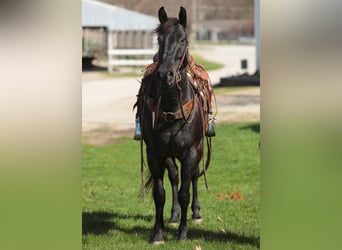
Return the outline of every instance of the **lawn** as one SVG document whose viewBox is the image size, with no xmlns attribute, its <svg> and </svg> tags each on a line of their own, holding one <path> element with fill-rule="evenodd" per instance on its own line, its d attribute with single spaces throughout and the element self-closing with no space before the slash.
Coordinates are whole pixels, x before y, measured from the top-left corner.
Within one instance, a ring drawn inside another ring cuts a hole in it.
<svg viewBox="0 0 342 250">
<path fill-rule="evenodd" d="M 193 56 L 195 63 L 202 65 L 206 70 L 207 71 L 215 70 L 220 69 L 224 66 L 223 64 L 208 60 L 204 58 L 198 54 L 194 53 L 190 54 Z"/>
<path fill-rule="evenodd" d="M 164 245 L 156 246 L 149 243 L 154 221 L 154 204 L 149 194 L 145 205 L 140 195 L 140 170 L 139 143 L 129 138 L 120 138 L 113 145 L 99 146 L 83 145 L 82 214 L 82 241 L 83 249 L 193 249 L 196 245 L 204 249 L 260 249 L 260 183 L 259 140 L 259 123 L 242 123 L 236 124 L 219 125 L 216 129 L 216 135 L 213 139 L 213 156 L 212 163 L 207 173 L 209 185 L 209 192 L 206 191 L 202 177 L 199 182 L 199 197 L 201 204 L 201 214 L 204 221 L 200 224 L 191 223 L 191 211 L 189 206 L 188 219 L 189 225 L 188 242 L 177 242 L 177 228 L 166 224 Z M 163 219 L 168 220 L 171 204 L 171 196 L 170 185 L 165 175 L 166 203 Z"/>
</svg>

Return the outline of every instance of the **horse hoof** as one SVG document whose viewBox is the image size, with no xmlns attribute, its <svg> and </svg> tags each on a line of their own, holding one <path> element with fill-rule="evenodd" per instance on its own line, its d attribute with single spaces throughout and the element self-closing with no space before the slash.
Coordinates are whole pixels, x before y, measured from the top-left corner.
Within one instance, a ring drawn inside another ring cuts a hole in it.
<svg viewBox="0 0 342 250">
<path fill-rule="evenodd" d="M 170 220 L 169 225 L 173 227 L 177 227 L 178 226 L 178 222 L 171 222 Z"/>
<path fill-rule="evenodd" d="M 202 218 L 195 218 L 197 219 L 193 219 L 193 223 L 199 224 L 202 223 L 203 219 L 202 221 Z"/>
<path fill-rule="evenodd" d="M 160 245 L 165 243 L 164 240 L 159 240 L 157 241 L 153 241 L 152 244 L 155 245 Z"/>
<path fill-rule="evenodd" d="M 152 239 L 152 244 L 157 245 L 163 244 L 164 242 L 164 238 L 162 234 L 161 233 L 157 233 L 157 235 L 156 233 Z"/>
<path fill-rule="evenodd" d="M 178 241 L 181 242 L 186 242 L 187 241 L 187 237 L 179 237 Z"/>
<path fill-rule="evenodd" d="M 172 217 L 174 218 L 170 218 L 168 222 L 169 225 L 174 226 L 172 227 L 178 226 L 179 222 L 179 221 L 178 217 Z"/>
<path fill-rule="evenodd" d="M 187 240 L 187 230 L 183 230 L 185 231 L 181 231 L 178 236 L 178 240 L 181 242 L 183 242 Z"/>
</svg>

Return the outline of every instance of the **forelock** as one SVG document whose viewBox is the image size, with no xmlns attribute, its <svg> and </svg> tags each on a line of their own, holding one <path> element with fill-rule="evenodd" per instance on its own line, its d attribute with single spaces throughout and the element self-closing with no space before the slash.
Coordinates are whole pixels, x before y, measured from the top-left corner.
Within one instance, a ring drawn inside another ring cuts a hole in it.
<svg viewBox="0 0 342 250">
<path fill-rule="evenodd" d="M 161 24 L 156 28 L 155 32 L 160 36 L 167 33 L 171 32 L 175 29 L 178 28 L 179 22 L 177 18 L 169 18 L 167 21 L 162 24 Z"/>
</svg>

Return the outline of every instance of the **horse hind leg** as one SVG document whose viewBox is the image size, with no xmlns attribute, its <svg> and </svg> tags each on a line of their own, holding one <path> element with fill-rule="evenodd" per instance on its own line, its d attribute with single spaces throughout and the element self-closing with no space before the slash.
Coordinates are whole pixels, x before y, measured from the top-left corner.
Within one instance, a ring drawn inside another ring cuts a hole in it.
<svg viewBox="0 0 342 250">
<path fill-rule="evenodd" d="M 192 189 L 193 193 L 192 198 L 192 202 L 191 206 L 193 214 L 192 215 L 193 222 L 197 223 L 201 223 L 202 222 L 202 218 L 200 214 L 200 205 L 198 197 L 198 180 L 200 173 L 199 164 L 201 159 L 203 155 L 203 139 L 200 145 L 199 143 L 199 147 L 197 149 L 197 159 L 195 167 L 193 176 L 192 177 Z"/>
<path fill-rule="evenodd" d="M 154 235 L 151 241 L 155 244 L 163 243 L 164 241 L 163 233 L 164 227 L 163 215 L 163 211 L 165 203 L 165 191 L 163 187 L 163 179 L 158 177 L 159 178 L 154 179 L 154 182 L 153 195 L 156 211 L 155 223 L 154 228 Z"/>
<path fill-rule="evenodd" d="M 182 163 L 181 172 L 181 186 L 178 194 L 179 198 L 179 202 L 181 209 L 181 216 L 180 223 L 178 231 L 178 238 L 180 241 L 187 240 L 187 234 L 188 230 L 187 223 L 187 211 L 190 200 L 190 187 L 193 173 L 192 172 L 192 163 L 187 162 L 189 163 Z"/>
<path fill-rule="evenodd" d="M 192 209 L 193 215 L 192 213 L 192 218 L 194 222 L 198 223 L 202 222 L 202 219 L 200 215 L 200 206 L 198 196 L 198 189 L 197 189 L 199 170 L 197 166 L 196 171 L 196 172 L 192 178 L 192 186 L 193 190 L 192 203 L 191 207 Z"/>
<path fill-rule="evenodd" d="M 171 186 L 172 192 L 172 199 L 171 216 L 169 222 L 171 225 L 175 225 L 178 223 L 179 217 L 179 212 L 178 191 L 179 178 L 178 169 L 174 159 L 168 158 L 165 162 L 166 166 L 168 170 L 168 175 Z"/>
</svg>

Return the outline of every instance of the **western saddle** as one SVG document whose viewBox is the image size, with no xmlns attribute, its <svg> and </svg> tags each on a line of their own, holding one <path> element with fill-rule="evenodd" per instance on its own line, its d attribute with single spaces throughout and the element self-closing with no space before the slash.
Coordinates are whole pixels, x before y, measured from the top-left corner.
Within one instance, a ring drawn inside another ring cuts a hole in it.
<svg viewBox="0 0 342 250">
<path fill-rule="evenodd" d="M 198 99 L 201 101 L 202 113 L 204 120 L 205 136 L 210 137 L 215 136 L 214 121 L 215 118 L 212 111 L 212 99 L 214 95 L 210 79 L 208 74 L 202 65 L 195 63 L 193 58 L 190 54 L 188 60 L 187 73 L 188 79 L 191 83 Z M 153 56 L 153 63 L 146 67 L 139 91 L 137 97 L 137 101 L 134 105 L 134 108 L 137 107 L 136 122 L 136 126 L 134 138 L 136 140 L 140 140 L 142 139 L 140 123 L 140 116 L 143 103 L 146 99 L 148 104 L 153 103 L 153 101 L 157 96 L 157 91 L 158 87 L 156 83 L 156 69 L 158 65 L 158 53 Z M 172 113 L 172 119 L 168 118 L 169 112 L 158 112 L 165 116 L 165 120 L 170 122 L 174 120 L 183 118 L 184 113 L 190 114 L 194 105 L 194 100 L 193 100 L 183 105 L 176 113 Z M 147 106 L 154 106 L 152 104 Z M 184 109 L 186 112 L 182 113 Z"/>
</svg>

